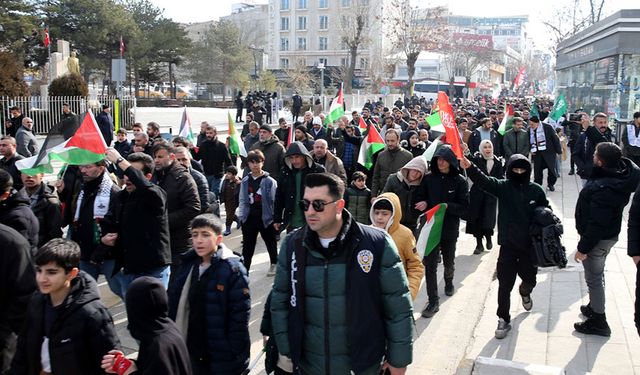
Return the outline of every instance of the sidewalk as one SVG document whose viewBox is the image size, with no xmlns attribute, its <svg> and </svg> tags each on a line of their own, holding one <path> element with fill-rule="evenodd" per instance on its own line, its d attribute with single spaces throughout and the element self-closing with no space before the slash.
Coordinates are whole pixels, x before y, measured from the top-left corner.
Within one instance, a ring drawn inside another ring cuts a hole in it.
<svg viewBox="0 0 640 375">
<path fill-rule="evenodd" d="M 640 374 L 640 355 L 632 353 L 640 348 L 640 341 L 633 320 L 636 269 L 632 261 L 626 254 L 627 237 L 626 233 L 628 206 L 618 242 L 608 257 L 605 271 L 607 304 L 606 311 L 612 334 L 610 338 L 579 334 L 574 331 L 573 324 L 581 320 L 579 306 L 588 302 L 588 291 L 585 283 L 582 265 L 573 260 L 578 238 L 575 228 L 574 211 L 581 183 L 578 176 L 568 176 L 568 161 L 563 166 L 562 178 L 558 180 L 556 192 L 546 192 L 556 214 L 561 213 L 565 232 L 563 242 L 567 249 L 569 261 L 567 268 L 561 270 L 556 268 L 540 269 L 538 276 L 538 283 L 532 294 L 534 304 L 531 312 L 526 312 L 521 305 L 521 300 L 517 290 L 518 280 L 511 297 L 512 330 L 504 340 L 494 339 L 494 331 L 497 325 L 497 280 L 492 281 L 483 313 L 473 334 L 472 343 L 467 349 L 466 358 L 472 361 L 479 356 L 560 368 L 565 370 L 567 374 Z M 485 370 L 475 369 L 473 374 L 496 374 L 496 369 Z"/>
</svg>

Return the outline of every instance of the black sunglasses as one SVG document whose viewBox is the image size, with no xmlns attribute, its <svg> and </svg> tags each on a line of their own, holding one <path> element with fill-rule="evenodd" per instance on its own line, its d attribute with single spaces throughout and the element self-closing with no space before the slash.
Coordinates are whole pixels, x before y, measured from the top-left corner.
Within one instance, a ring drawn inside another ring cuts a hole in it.
<svg viewBox="0 0 640 375">
<path fill-rule="evenodd" d="M 300 207 L 302 211 L 308 211 L 309 207 L 312 206 L 315 211 L 318 212 L 323 212 L 325 208 L 326 205 L 332 204 L 337 202 L 339 200 L 335 200 L 330 202 L 325 202 L 321 200 L 315 200 L 311 201 L 304 199 L 303 199 L 299 201 L 299 207 Z"/>
</svg>

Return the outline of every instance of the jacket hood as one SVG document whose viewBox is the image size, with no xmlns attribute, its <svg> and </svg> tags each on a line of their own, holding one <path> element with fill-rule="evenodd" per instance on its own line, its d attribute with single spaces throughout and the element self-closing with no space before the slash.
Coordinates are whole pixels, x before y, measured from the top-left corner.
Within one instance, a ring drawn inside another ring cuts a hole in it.
<svg viewBox="0 0 640 375">
<path fill-rule="evenodd" d="M 422 156 L 418 156 L 411 160 L 397 172 L 397 176 L 400 181 L 405 183 L 410 186 L 416 186 L 420 185 L 422 178 L 426 174 L 428 170 L 428 166 L 426 160 Z M 421 172 L 422 176 L 419 180 L 411 182 L 407 181 L 409 170 L 412 169 L 417 170 Z"/>
<path fill-rule="evenodd" d="M 0 203 L 0 212 L 13 209 L 15 207 L 23 205 L 30 206 L 30 199 L 23 188 L 19 191 L 12 189 L 10 194 L 8 198 Z"/>
<path fill-rule="evenodd" d="M 388 192 L 380 195 L 376 199 L 371 206 L 370 213 L 370 219 L 373 224 L 374 222 L 374 208 L 375 203 L 381 200 L 385 200 L 391 203 L 393 209 L 391 217 L 388 222 L 385 229 L 389 234 L 395 232 L 399 226 L 402 215 L 401 204 L 399 198 L 395 193 Z"/>
<path fill-rule="evenodd" d="M 640 182 L 640 168 L 634 164 L 631 160 L 623 157 L 616 168 L 603 168 L 594 166 L 591 176 L 591 179 L 605 179 L 608 186 L 612 186 L 615 190 L 626 193 L 630 193 L 635 192 L 639 182 Z"/>
<path fill-rule="evenodd" d="M 279 138 L 276 136 L 272 134 L 271 138 L 265 141 L 260 141 L 260 144 L 267 146 L 268 145 L 279 142 Z"/>
<path fill-rule="evenodd" d="M 128 329 L 134 339 L 141 341 L 145 341 L 151 339 L 168 328 L 173 324 L 168 315 L 168 296 L 159 279 L 146 276 L 135 279 L 129 286 L 126 296 L 126 306 L 128 322 Z"/>
<path fill-rule="evenodd" d="M 526 170 L 525 175 L 529 176 L 525 179 L 529 182 L 532 168 L 530 161 L 524 155 L 518 154 L 513 154 L 509 159 L 507 163 L 506 170 L 506 175 L 507 179 L 511 180 L 515 177 L 515 173 L 511 170 L 516 167 L 519 168 L 523 168 Z"/>
<path fill-rule="evenodd" d="M 312 167 L 314 162 L 312 157 L 310 153 L 302 143 L 297 141 L 290 144 L 285 154 L 285 163 L 289 169 L 293 169 L 291 162 L 286 158 L 289 156 L 298 155 L 302 155 L 307 159 L 307 165 L 310 169 Z"/>
<path fill-rule="evenodd" d="M 97 284 L 95 280 L 83 271 L 79 271 L 78 276 L 71 280 L 71 287 L 69 293 L 63 303 L 65 313 L 69 313 L 77 309 L 90 302 L 101 299 L 100 298 Z"/>
<path fill-rule="evenodd" d="M 446 145 L 441 145 L 435 153 L 431 160 L 430 167 L 431 172 L 435 174 L 440 174 L 437 164 L 437 159 L 442 158 L 450 164 L 450 175 L 459 175 L 459 163 L 455 155 L 450 146 Z"/>
</svg>

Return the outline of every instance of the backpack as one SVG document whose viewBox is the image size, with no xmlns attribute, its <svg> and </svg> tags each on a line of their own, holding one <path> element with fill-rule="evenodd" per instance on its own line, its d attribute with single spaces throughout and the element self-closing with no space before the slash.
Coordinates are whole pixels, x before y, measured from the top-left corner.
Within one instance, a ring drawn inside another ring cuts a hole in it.
<svg viewBox="0 0 640 375">
<path fill-rule="evenodd" d="M 530 234 L 532 241 L 532 248 L 534 255 L 534 262 L 537 267 L 547 267 L 556 266 L 560 268 L 565 268 L 567 264 L 566 250 L 561 241 L 561 237 L 563 233 L 563 227 L 561 221 L 553 212 L 549 207 L 537 207 L 534 211 L 533 219 L 530 228 Z"/>
</svg>

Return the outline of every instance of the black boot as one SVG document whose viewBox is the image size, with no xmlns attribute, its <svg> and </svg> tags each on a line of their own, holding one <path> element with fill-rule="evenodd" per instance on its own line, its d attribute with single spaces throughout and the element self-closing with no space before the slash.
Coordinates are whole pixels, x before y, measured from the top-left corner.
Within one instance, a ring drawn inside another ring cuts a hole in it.
<svg viewBox="0 0 640 375">
<path fill-rule="evenodd" d="M 481 254 L 484 250 L 484 247 L 482 243 L 482 237 L 476 237 L 477 245 L 473 253 L 477 255 L 477 254 Z"/>
<path fill-rule="evenodd" d="M 576 331 L 584 334 L 604 336 L 605 337 L 609 337 L 611 334 L 611 330 L 606 320 L 606 314 L 598 314 L 594 312 L 592 317 L 582 322 L 575 323 L 574 327 Z"/>
<path fill-rule="evenodd" d="M 452 282 L 452 279 L 445 279 L 445 286 L 444 291 L 445 289 L 445 295 L 450 296 L 451 296 L 454 294 L 455 290 L 455 288 Z"/>
<path fill-rule="evenodd" d="M 568 174 L 569 175 L 574 175 L 575 173 L 575 172 L 574 168 L 571 168 Z"/>
<path fill-rule="evenodd" d="M 439 301 L 435 300 L 437 301 L 430 301 L 422 312 L 422 317 L 426 318 L 430 318 L 434 316 L 439 310 Z"/>
<path fill-rule="evenodd" d="M 487 244 L 487 249 L 490 250 L 491 250 L 493 246 L 492 241 L 492 240 L 491 236 L 487 235 L 488 236 L 485 236 Z"/>
</svg>

